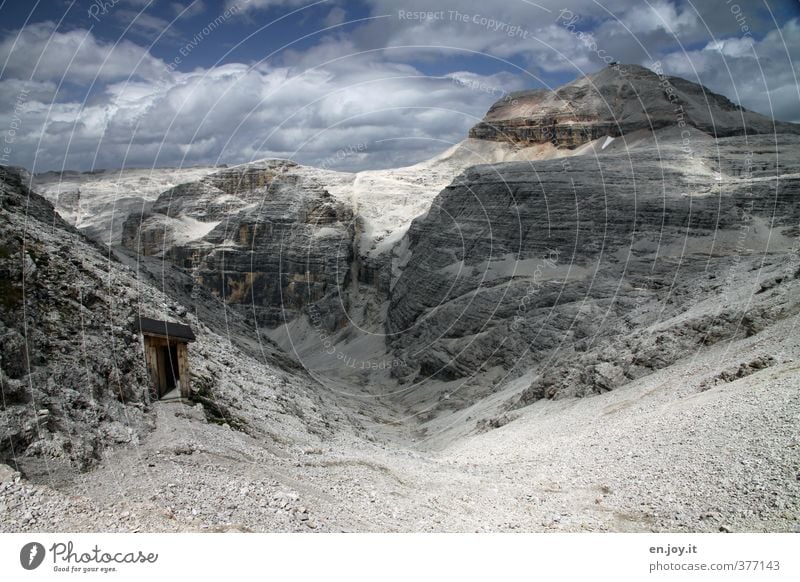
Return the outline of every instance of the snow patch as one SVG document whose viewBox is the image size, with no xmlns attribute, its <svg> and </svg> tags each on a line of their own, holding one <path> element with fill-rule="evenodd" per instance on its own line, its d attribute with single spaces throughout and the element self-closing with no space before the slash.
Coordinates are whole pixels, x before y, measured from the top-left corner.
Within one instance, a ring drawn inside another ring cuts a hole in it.
<svg viewBox="0 0 800 582">
<path fill-rule="evenodd" d="M 186 244 L 204 237 L 220 224 L 221 221 L 203 222 L 188 216 L 182 215 L 177 218 L 176 224 L 174 224 L 174 242 L 177 244 Z"/>
</svg>

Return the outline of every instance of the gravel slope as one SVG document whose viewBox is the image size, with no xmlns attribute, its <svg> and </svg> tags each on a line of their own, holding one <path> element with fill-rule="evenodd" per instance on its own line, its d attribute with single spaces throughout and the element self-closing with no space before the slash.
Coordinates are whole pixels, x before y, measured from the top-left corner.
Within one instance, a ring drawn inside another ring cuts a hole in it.
<svg viewBox="0 0 800 582">
<path fill-rule="evenodd" d="M 614 391 L 586 398 L 539 402 L 522 410 L 520 418 L 496 430 L 463 438 L 438 451 L 396 441 L 371 443 L 340 433 L 317 447 L 265 442 L 228 428 L 206 423 L 200 409 L 173 403 L 157 403 L 157 430 L 137 447 L 121 448 L 108 455 L 98 468 L 57 491 L 20 480 L 8 470 L 0 474 L 0 531 L 668 531 L 746 531 L 783 532 L 800 530 L 800 363 L 796 316 L 748 338 L 713 348 Z M 768 354 L 772 364 L 727 382 L 726 373 Z"/>
</svg>

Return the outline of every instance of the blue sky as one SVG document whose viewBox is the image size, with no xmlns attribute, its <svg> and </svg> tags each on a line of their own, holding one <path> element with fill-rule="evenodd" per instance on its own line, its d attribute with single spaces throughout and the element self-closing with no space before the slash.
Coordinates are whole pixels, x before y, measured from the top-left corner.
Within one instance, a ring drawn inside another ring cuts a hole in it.
<svg viewBox="0 0 800 582">
<path fill-rule="evenodd" d="M 399 166 L 427 158 L 462 139 L 470 128 L 503 93 L 524 88 L 553 87 L 603 67 L 603 58 L 646 65 L 660 60 L 665 71 L 703 84 L 758 112 L 780 119 L 800 122 L 800 95 L 795 64 L 800 56 L 800 5 L 797 1 L 673 0 L 539 0 L 458 0 L 320 0 L 186 0 L 0 1 L 0 130 L 13 129 L 9 160 L 35 170 L 239 163 L 265 157 L 288 157 L 316 165 L 332 159 L 339 170 Z"/>
</svg>

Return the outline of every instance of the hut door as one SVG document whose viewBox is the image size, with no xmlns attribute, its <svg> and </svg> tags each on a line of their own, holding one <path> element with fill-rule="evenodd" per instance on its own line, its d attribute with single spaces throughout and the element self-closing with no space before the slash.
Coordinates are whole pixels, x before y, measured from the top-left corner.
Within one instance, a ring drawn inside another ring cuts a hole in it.
<svg viewBox="0 0 800 582">
<path fill-rule="evenodd" d="M 160 346 L 158 354 L 159 380 L 159 398 L 163 396 L 177 387 L 180 376 L 178 361 L 177 346 L 173 344 L 166 346 Z"/>
</svg>

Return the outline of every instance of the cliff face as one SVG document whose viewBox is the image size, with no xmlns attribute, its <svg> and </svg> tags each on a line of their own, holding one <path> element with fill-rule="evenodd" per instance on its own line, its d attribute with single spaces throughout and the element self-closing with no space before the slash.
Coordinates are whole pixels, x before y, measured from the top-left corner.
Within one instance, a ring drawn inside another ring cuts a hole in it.
<svg viewBox="0 0 800 582">
<path fill-rule="evenodd" d="M 233 307 L 254 318 L 257 325 L 274 328 L 307 312 L 308 306 L 315 305 L 321 314 L 321 325 L 330 332 L 347 326 L 352 301 L 358 303 L 358 311 L 367 308 L 373 321 L 399 272 L 396 248 L 412 219 L 425 211 L 436 194 L 471 161 L 494 158 L 513 153 L 503 146 L 480 150 L 483 142 L 459 144 L 435 160 L 412 167 L 349 174 L 304 167 L 285 160 L 267 160 L 230 168 L 164 191 L 145 212 L 134 212 L 123 222 L 121 245 L 136 255 L 161 257 L 192 274 L 196 282 Z"/>
<path fill-rule="evenodd" d="M 470 130 L 470 137 L 519 144 L 552 143 L 559 147 L 572 148 L 606 136 L 617 137 L 641 130 L 653 131 L 669 126 L 692 127 L 718 137 L 767 133 L 800 133 L 797 125 L 779 122 L 739 107 L 723 96 L 714 93 L 702 86 L 677 77 L 665 76 L 636 65 L 611 66 L 597 73 L 584 77 L 555 90 L 541 89 L 510 94 L 493 105 L 483 120 Z"/>
<path fill-rule="evenodd" d="M 475 166 L 466 171 L 437 197 L 427 214 L 414 221 L 408 233 L 408 262 L 391 292 L 386 329 L 395 358 L 406 365 L 393 370 L 400 381 L 418 386 L 431 380 L 456 381 L 460 389 L 494 369 L 508 379 L 533 368 L 541 373 L 520 401 L 604 391 L 669 364 L 702 346 L 753 333 L 768 323 L 800 311 L 800 264 L 795 253 L 800 209 L 800 138 L 780 135 L 781 166 L 774 156 L 775 136 L 701 141 L 699 133 L 691 157 L 662 133 L 660 151 L 646 145 L 617 152 L 552 161 Z M 763 281 L 777 280 L 772 293 L 758 293 Z M 493 389 L 480 381 L 484 397 Z M 706 300 L 707 310 L 690 311 Z"/>
<path fill-rule="evenodd" d="M 357 223 L 350 206 L 332 196 L 323 181 L 289 161 L 271 160 L 216 172 L 198 182 L 184 184 L 161 193 L 148 214 L 130 216 L 124 224 L 122 242 L 129 250 L 147 256 L 158 255 L 191 272 L 196 281 L 228 304 L 246 307 L 260 325 L 275 326 L 292 319 L 309 303 L 329 303 L 331 314 L 326 324 L 334 328 L 342 323 L 342 310 L 337 303 L 352 274 L 353 249 Z"/>
<path fill-rule="evenodd" d="M 135 302 L 129 300 L 131 274 L 124 269 L 114 269 L 100 248 L 58 217 L 49 203 L 27 189 L 17 172 L 0 167 L 0 271 L 2 286 L 0 309 L 0 377 L 3 397 L 0 418 L 4 428 L 0 448 L 0 462 L 16 464 L 29 473 L 53 476 L 65 465 L 82 469 L 95 462 L 106 445 L 136 442 L 150 428 L 144 409 L 150 400 L 146 370 L 138 357 L 139 338 L 134 332 Z"/>
<path fill-rule="evenodd" d="M 534 370 L 539 375 L 521 401 L 608 389 L 677 360 L 700 342 L 713 343 L 744 332 L 740 320 L 778 319 L 796 308 L 791 301 L 778 310 L 769 294 L 713 317 L 686 311 L 701 301 L 759 284 L 747 270 L 762 260 L 768 274 L 789 256 L 797 221 L 798 138 L 795 124 L 775 124 L 698 85 L 633 66 L 607 69 L 554 90 L 516 93 L 494 105 L 469 141 L 436 160 L 406 169 L 348 175 L 305 168 L 286 161 L 266 161 L 225 170 L 164 192 L 146 215 L 126 220 L 123 242 L 131 251 L 165 258 L 191 274 L 195 282 L 269 329 L 291 321 L 293 325 L 273 337 L 311 368 L 330 338 L 338 357 L 371 369 L 360 379 L 323 357 L 318 366 L 324 373 L 370 385 L 385 382 L 388 375 L 405 385 L 472 383 L 461 391 L 464 405 L 486 395 L 492 385 Z M 480 158 L 529 160 L 468 167 L 431 202 L 426 192 Z M 762 135 L 777 128 L 782 161 L 777 165 L 773 137 Z M 406 404 L 431 395 L 411 389 L 403 398 Z M 635 335 L 656 325 L 664 332 Z M 795 280 L 782 274 L 780 290 Z M 412 212 L 420 217 L 406 226 Z"/>
<path fill-rule="evenodd" d="M 167 168 L 103 170 L 82 173 L 73 171 L 40 173 L 33 176 L 31 182 L 32 188 L 50 202 L 64 220 L 91 238 L 107 245 L 116 246 L 120 244 L 123 223 L 130 213 L 140 213 L 148 208 L 163 191 L 182 183 L 199 180 L 216 169 L 211 167 L 192 167 L 188 168 Z"/>
</svg>

